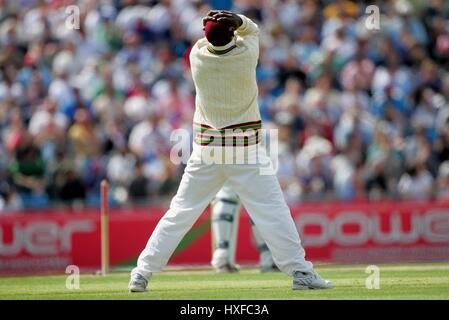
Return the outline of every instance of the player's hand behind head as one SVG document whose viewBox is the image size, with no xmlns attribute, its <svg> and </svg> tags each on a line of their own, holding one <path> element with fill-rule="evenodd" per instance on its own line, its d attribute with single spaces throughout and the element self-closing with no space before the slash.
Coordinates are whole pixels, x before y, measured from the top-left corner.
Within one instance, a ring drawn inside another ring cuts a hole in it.
<svg viewBox="0 0 449 320">
<path fill-rule="evenodd" d="M 242 25 L 243 22 L 241 18 L 236 14 L 232 12 L 224 10 L 212 10 L 208 12 L 207 16 L 203 18 L 203 26 L 205 26 L 206 22 L 209 21 L 215 21 L 227 23 L 233 29 L 231 30 L 235 30 Z"/>
<path fill-rule="evenodd" d="M 210 10 L 205 17 L 204 16 L 202 20 L 203 24 L 203 28 L 207 22 L 208 21 L 215 21 L 217 20 L 213 17 L 221 11 L 218 10 Z"/>
</svg>

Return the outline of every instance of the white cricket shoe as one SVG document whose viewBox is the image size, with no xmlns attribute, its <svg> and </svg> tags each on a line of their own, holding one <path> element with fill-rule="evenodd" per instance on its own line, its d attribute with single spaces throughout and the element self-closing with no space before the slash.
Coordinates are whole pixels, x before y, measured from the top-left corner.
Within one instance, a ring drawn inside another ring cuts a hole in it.
<svg viewBox="0 0 449 320">
<path fill-rule="evenodd" d="M 314 271 L 309 272 L 305 273 L 305 272 L 295 271 L 292 285 L 292 289 L 295 290 L 318 289 L 328 289 L 332 288 L 331 282 L 323 279 Z"/>
<path fill-rule="evenodd" d="M 131 278 L 129 283 L 128 288 L 130 292 L 146 292 L 148 291 L 147 287 L 148 283 L 148 280 L 144 277 L 141 275 L 137 273 L 131 275 Z"/>
</svg>

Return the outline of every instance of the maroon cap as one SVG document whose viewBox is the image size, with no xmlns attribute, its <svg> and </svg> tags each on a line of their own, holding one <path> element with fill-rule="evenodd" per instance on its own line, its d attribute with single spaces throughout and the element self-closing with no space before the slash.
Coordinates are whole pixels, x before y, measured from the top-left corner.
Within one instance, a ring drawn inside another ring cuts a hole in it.
<svg viewBox="0 0 449 320">
<path fill-rule="evenodd" d="M 209 20 L 206 23 L 204 28 L 205 36 L 210 43 L 215 46 L 223 46 L 229 43 L 232 39 L 234 35 L 234 31 L 233 31 L 231 26 L 227 23 Z"/>
</svg>

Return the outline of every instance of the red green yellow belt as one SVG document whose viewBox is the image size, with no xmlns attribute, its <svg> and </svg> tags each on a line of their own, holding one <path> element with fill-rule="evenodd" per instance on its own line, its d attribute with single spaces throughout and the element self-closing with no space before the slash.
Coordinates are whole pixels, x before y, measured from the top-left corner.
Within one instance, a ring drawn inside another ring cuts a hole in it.
<svg viewBox="0 0 449 320">
<path fill-rule="evenodd" d="M 194 140 L 196 144 L 204 146 L 248 146 L 258 144 L 260 141 L 260 131 L 263 123 L 259 120 L 257 121 L 247 122 L 228 126 L 220 129 L 217 129 L 207 125 L 193 122 L 193 128 L 195 135 Z"/>
</svg>

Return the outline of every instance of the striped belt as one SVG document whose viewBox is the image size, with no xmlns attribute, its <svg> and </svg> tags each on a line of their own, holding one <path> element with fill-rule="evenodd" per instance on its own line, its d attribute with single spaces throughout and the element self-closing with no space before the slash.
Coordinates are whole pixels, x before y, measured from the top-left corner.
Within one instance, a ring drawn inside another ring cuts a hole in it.
<svg viewBox="0 0 449 320">
<path fill-rule="evenodd" d="M 195 137 L 194 140 L 196 144 L 203 146 L 249 146 L 257 144 L 260 142 L 260 132 L 262 123 L 261 120 L 257 121 L 242 123 L 229 126 L 220 129 L 216 129 L 207 125 L 193 122 L 193 129 L 195 133 Z"/>
</svg>

